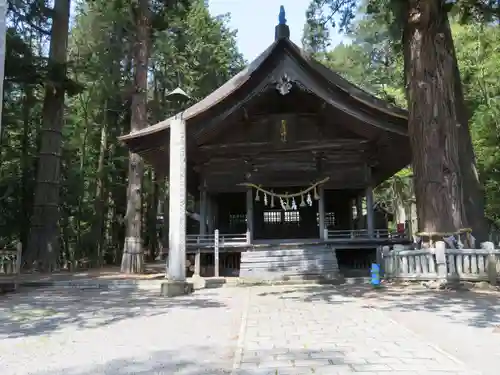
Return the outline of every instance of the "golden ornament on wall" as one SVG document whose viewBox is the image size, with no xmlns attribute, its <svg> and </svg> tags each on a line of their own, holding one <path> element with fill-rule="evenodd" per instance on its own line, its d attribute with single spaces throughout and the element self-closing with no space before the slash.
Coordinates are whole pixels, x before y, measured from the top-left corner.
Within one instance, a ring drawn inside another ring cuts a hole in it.
<svg viewBox="0 0 500 375">
<path fill-rule="evenodd" d="M 283 119 L 282 121 L 281 119 L 280 134 L 281 140 L 284 144 L 285 143 L 287 142 L 287 121 Z"/>
</svg>

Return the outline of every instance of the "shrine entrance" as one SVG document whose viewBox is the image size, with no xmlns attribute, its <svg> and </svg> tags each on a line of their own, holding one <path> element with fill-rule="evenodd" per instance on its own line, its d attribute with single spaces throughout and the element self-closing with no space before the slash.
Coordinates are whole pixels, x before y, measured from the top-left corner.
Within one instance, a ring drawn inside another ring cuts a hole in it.
<svg viewBox="0 0 500 375">
<path fill-rule="evenodd" d="M 323 190 L 322 181 L 314 184 L 307 188 L 293 187 L 268 189 L 252 184 L 247 184 L 248 187 L 252 189 L 252 199 L 251 203 L 253 215 L 252 238 L 256 240 L 320 239 L 321 235 L 319 230 L 320 204 L 320 196 L 318 192 Z"/>
<path fill-rule="evenodd" d="M 254 205 L 255 212 L 254 223 L 254 237 L 256 240 L 269 239 L 315 239 L 319 238 L 318 214 L 318 203 L 315 201 L 312 206 L 299 207 L 295 210 L 272 209 L 259 202 Z"/>
</svg>

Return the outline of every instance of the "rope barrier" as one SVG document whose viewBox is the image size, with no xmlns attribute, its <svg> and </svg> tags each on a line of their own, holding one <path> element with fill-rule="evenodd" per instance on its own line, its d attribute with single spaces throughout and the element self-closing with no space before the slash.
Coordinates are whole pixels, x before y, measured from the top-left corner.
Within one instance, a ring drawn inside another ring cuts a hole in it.
<svg viewBox="0 0 500 375">
<path fill-rule="evenodd" d="M 288 193 L 282 194 L 278 194 L 267 190 L 260 187 L 260 186 L 250 183 L 242 183 L 238 185 L 243 186 L 251 187 L 263 193 L 273 197 L 285 199 L 293 198 L 302 196 L 308 193 L 313 190 L 320 185 L 324 184 L 326 182 L 331 178 L 329 177 L 326 178 L 315 183 L 309 187 L 304 190 L 297 193 L 289 194 Z"/>
</svg>

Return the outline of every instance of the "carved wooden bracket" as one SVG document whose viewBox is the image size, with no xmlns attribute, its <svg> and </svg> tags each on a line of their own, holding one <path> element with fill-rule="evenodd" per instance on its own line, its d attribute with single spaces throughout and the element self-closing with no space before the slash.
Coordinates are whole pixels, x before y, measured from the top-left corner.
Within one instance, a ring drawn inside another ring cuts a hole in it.
<svg viewBox="0 0 500 375">
<path fill-rule="evenodd" d="M 290 92 L 294 86 L 298 88 L 303 91 L 310 92 L 310 91 L 296 76 L 292 71 L 284 70 L 279 74 L 278 78 L 276 78 L 276 75 L 271 78 L 271 83 L 275 85 L 276 90 L 282 95 L 284 96 L 290 93 Z"/>
<path fill-rule="evenodd" d="M 276 89 L 282 96 L 286 95 L 291 91 L 292 87 L 292 82 L 288 75 L 285 73 L 276 81 L 278 82 L 274 82 L 276 85 Z"/>
</svg>

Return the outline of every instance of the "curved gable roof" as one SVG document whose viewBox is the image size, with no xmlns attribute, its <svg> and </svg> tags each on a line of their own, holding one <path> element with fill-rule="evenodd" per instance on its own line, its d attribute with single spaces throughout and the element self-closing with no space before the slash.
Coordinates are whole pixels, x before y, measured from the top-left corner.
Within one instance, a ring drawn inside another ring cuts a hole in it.
<svg viewBox="0 0 500 375">
<path fill-rule="evenodd" d="M 262 67 L 267 60 L 276 53 L 285 53 L 287 50 L 291 52 L 299 59 L 301 63 L 314 70 L 332 86 L 345 92 L 355 100 L 362 104 L 389 115 L 401 119 L 407 119 L 407 111 L 379 99 L 343 78 L 337 73 L 329 69 L 309 56 L 300 48 L 287 38 L 283 38 L 275 41 L 243 70 L 217 89 L 200 101 L 191 106 L 182 112 L 183 118 L 187 121 L 212 108 L 223 101 L 241 88 L 245 83 L 249 81 L 254 73 Z M 176 116 L 174 116 L 151 126 L 119 137 L 120 140 L 126 143 L 129 141 L 136 140 L 142 137 L 159 133 L 169 128 L 171 120 Z"/>
</svg>

